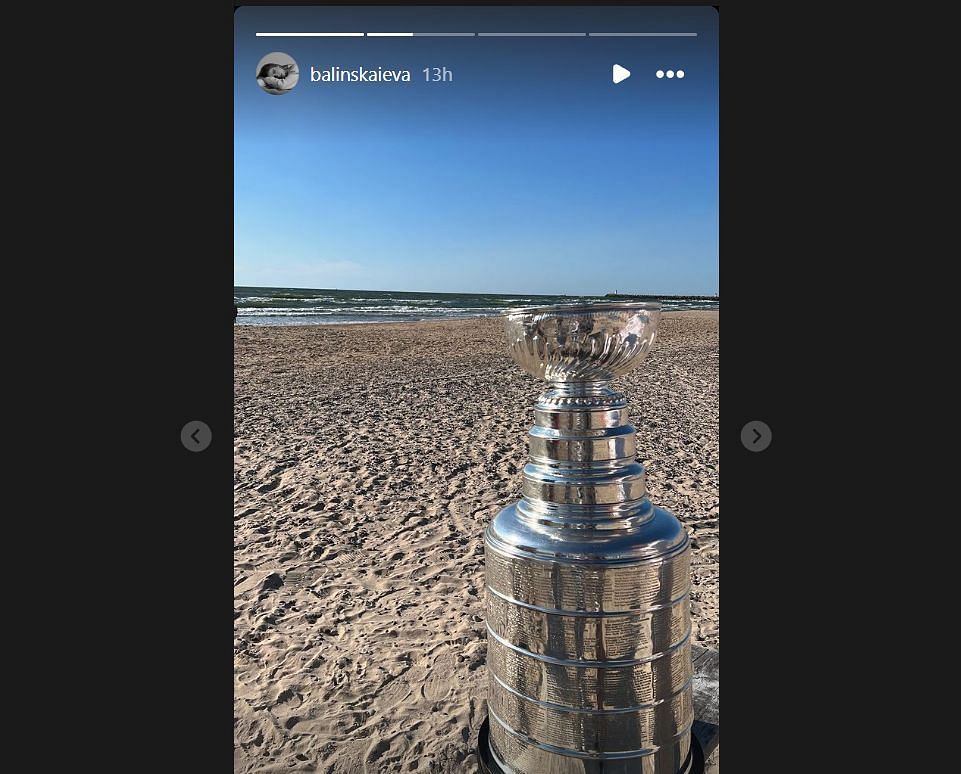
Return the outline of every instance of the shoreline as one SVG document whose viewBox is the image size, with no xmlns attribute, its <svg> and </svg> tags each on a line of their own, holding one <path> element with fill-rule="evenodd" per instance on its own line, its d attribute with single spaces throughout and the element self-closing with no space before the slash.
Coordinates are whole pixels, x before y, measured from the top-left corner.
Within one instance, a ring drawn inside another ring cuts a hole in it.
<svg viewBox="0 0 961 774">
<path fill-rule="evenodd" d="M 299 324 L 283 324 L 251 323 L 241 322 L 242 316 L 238 316 L 234 321 L 234 328 L 280 329 L 327 328 L 351 328 L 357 326 L 402 326 L 455 324 L 473 322 L 481 320 L 494 320 L 502 318 L 504 313 L 470 316 L 451 318 L 429 318 L 414 320 L 395 321 L 359 320 L 352 322 L 345 322 L 329 323 L 315 322 Z M 719 315 L 719 309 L 704 310 L 696 309 L 687 310 L 669 310 L 661 312 L 661 320 L 674 315 Z"/>
</svg>

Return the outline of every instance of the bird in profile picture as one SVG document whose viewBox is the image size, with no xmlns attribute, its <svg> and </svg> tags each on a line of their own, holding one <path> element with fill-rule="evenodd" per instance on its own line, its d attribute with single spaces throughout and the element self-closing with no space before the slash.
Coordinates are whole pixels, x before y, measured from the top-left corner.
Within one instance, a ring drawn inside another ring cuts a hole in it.
<svg viewBox="0 0 961 774">
<path fill-rule="evenodd" d="M 294 87 L 299 77 L 299 72 L 295 63 L 283 64 L 267 62 L 260 69 L 257 75 L 257 82 L 262 88 L 270 93 L 285 93 Z"/>
</svg>

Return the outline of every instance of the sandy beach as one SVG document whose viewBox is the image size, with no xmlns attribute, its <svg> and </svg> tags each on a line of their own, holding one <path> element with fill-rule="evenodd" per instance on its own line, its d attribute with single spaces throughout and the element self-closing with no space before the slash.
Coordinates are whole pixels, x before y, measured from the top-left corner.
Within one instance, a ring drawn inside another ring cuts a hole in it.
<svg viewBox="0 0 961 774">
<path fill-rule="evenodd" d="M 534 401 L 545 385 L 522 372 L 508 357 L 500 320 L 484 319 L 388 325 L 235 327 L 235 772 L 316 772 L 326 774 L 373 774 L 377 772 L 479 772 L 475 738 L 486 713 L 483 530 L 496 511 L 518 498 Z M 718 313 L 692 311 L 663 314 L 653 353 L 639 369 L 614 383 L 628 398 L 652 502 L 673 511 L 694 537 L 692 611 L 695 643 L 719 649 L 718 606 Z"/>
</svg>

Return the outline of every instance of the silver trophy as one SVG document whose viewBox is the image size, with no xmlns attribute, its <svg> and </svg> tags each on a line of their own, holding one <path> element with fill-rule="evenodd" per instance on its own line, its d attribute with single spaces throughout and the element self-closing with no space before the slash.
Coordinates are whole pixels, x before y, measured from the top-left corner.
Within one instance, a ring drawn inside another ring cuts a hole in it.
<svg viewBox="0 0 961 774">
<path fill-rule="evenodd" d="M 501 774 L 688 774 L 694 767 L 690 608 L 690 542 L 685 529 L 673 515 L 652 505 L 647 496 L 644 467 L 636 460 L 635 428 L 628 423 L 627 401 L 610 386 L 613 379 L 638 367 L 654 342 L 660 307 L 656 303 L 609 303 L 510 310 L 505 319 L 512 358 L 527 372 L 551 384 L 535 403 L 535 424 L 529 434 L 530 459 L 523 472 L 522 499 L 499 512 L 485 532 L 489 692 L 487 724 L 482 728 L 479 752 L 485 771 Z"/>
</svg>

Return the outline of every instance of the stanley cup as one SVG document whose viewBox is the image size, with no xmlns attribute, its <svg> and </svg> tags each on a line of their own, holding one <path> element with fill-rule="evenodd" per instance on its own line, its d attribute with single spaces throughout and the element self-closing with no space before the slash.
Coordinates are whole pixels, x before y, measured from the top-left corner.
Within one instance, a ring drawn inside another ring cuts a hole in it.
<svg viewBox="0 0 961 774">
<path fill-rule="evenodd" d="M 529 461 L 523 472 L 522 499 L 499 512 L 485 532 L 489 692 L 489 727 L 481 735 L 481 757 L 486 770 L 501 774 L 687 774 L 694 766 L 692 682 L 689 537 L 677 518 L 648 500 L 644 468 L 636 459 L 635 428 L 628 423 L 627 401 L 610 383 L 640 365 L 653 344 L 659 315 L 658 304 L 609 303 L 510 310 L 505 319 L 511 356 L 525 371 L 550 383 L 535 404 L 535 424 L 529 434 Z"/>
</svg>

